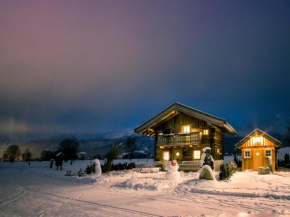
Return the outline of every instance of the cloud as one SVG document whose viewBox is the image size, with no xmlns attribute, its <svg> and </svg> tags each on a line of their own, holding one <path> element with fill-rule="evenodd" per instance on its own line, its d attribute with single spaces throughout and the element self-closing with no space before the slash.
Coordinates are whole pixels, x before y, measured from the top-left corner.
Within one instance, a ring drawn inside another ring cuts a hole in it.
<svg viewBox="0 0 290 217">
<path fill-rule="evenodd" d="M 28 125 L 24 122 L 20 122 L 13 119 L 15 118 L 11 118 L 5 121 L 0 122 L 0 133 L 10 134 L 19 133 L 26 133 L 30 131 L 30 129 Z"/>
<path fill-rule="evenodd" d="M 288 12 L 287 5 L 261 5 L 247 3 L 211 4 L 200 2 L 174 2 L 168 3 L 143 1 L 113 3 L 109 1 L 98 2 L 70 2 L 70 4 L 58 1 L 31 1 L 24 4 L 4 0 L 0 5 L 1 32 L 0 37 L 0 112 L 1 129 L 9 132 L 24 131 L 105 132 L 135 126 L 176 101 L 239 123 L 252 112 L 261 118 L 267 118 L 274 113 L 284 114 L 290 109 L 287 91 L 289 78 L 289 29 L 285 28 Z"/>
</svg>

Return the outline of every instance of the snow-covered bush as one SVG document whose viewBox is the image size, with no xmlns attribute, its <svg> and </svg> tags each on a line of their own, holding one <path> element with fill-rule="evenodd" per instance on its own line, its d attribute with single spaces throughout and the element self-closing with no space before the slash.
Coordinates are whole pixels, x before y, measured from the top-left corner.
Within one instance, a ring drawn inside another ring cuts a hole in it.
<svg viewBox="0 0 290 217">
<path fill-rule="evenodd" d="M 230 161 L 232 162 L 229 162 L 220 166 L 220 171 L 219 176 L 220 180 L 226 180 L 230 179 L 230 178 L 237 170 L 237 166 L 235 162 L 234 161 Z"/>
</svg>

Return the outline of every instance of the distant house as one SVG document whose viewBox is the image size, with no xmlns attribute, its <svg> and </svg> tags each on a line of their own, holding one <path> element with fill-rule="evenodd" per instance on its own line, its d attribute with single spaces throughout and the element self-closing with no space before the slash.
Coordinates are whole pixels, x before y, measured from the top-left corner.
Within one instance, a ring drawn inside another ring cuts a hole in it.
<svg viewBox="0 0 290 217">
<path fill-rule="evenodd" d="M 235 135 L 238 133 L 225 120 L 205 113 L 181 104 L 179 103 L 175 103 L 164 110 L 135 129 L 135 133 L 153 137 L 155 138 L 155 161 L 160 161 L 162 162 L 176 159 L 182 168 L 186 168 L 186 165 L 195 165 L 195 167 L 192 166 L 190 170 L 195 170 L 199 169 L 198 166 L 202 153 L 202 149 L 206 147 L 210 147 L 212 151 L 212 155 L 215 161 L 215 168 L 219 170 L 219 166 L 224 163 L 224 137 L 225 133 Z"/>
<path fill-rule="evenodd" d="M 268 167 L 272 160 L 272 170 L 274 171 L 277 167 L 278 164 L 277 151 L 281 146 L 281 142 L 259 129 L 256 129 L 234 146 L 238 149 L 241 149 L 242 155 L 242 170 L 246 170 L 248 169 L 252 170 L 257 171 L 259 167 Z"/>
</svg>

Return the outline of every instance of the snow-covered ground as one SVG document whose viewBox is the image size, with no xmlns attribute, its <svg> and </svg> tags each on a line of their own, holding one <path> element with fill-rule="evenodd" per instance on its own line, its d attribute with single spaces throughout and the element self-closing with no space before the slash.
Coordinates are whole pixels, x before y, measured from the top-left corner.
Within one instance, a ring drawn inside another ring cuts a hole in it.
<svg viewBox="0 0 290 217">
<path fill-rule="evenodd" d="M 74 162 L 72 166 L 68 163 L 64 163 L 63 170 L 49 169 L 49 162 L 31 162 L 30 166 L 26 163 L 0 163 L 0 216 L 217 216 L 221 217 L 230 216 L 290 216 L 290 172 L 279 172 L 269 175 L 259 175 L 255 172 L 238 172 L 228 181 L 216 181 L 198 180 L 198 173 L 182 173 L 179 181 L 175 182 L 165 179 L 165 172 L 145 174 L 129 171 L 116 171 L 97 177 L 91 174 L 81 178 L 64 176 L 67 170 L 77 172 L 80 168 L 84 169 L 89 161 Z"/>
</svg>

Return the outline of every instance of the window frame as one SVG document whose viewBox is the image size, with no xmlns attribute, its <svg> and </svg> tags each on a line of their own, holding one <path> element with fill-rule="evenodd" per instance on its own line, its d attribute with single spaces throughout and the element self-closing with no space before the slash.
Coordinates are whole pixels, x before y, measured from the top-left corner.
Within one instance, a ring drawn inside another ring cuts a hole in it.
<svg viewBox="0 0 290 217">
<path fill-rule="evenodd" d="M 165 161 L 169 161 L 170 159 L 170 155 L 169 151 L 163 151 L 163 160 Z M 165 159 L 165 155 L 168 154 L 168 159 Z"/>
<path fill-rule="evenodd" d="M 251 150 L 249 149 L 245 149 L 244 152 L 244 158 L 251 158 Z M 249 154 L 249 156 L 246 156 L 246 152 L 250 153 Z"/>
<path fill-rule="evenodd" d="M 203 133 L 204 136 L 208 136 L 209 134 L 209 130 L 208 129 L 204 129 L 203 132 Z"/>
<path fill-rule="evenodd" d="M 272 149 L 265 149 L 265 157 L 267 158 L 268 157 L 272 157 Z M 270 156 L 267 156 L 267 151 L 270 151 Z"/>
<path fill-rule="evenodd" d="M 188 135 L 191 131 L 191 126 L 189 125 L 183 125 L 182 128 L 182 133 L 188 133 Z M 187 129 L 188 127 L 188 131 L 185 131 L 185 129 Z"/>
</svg>

